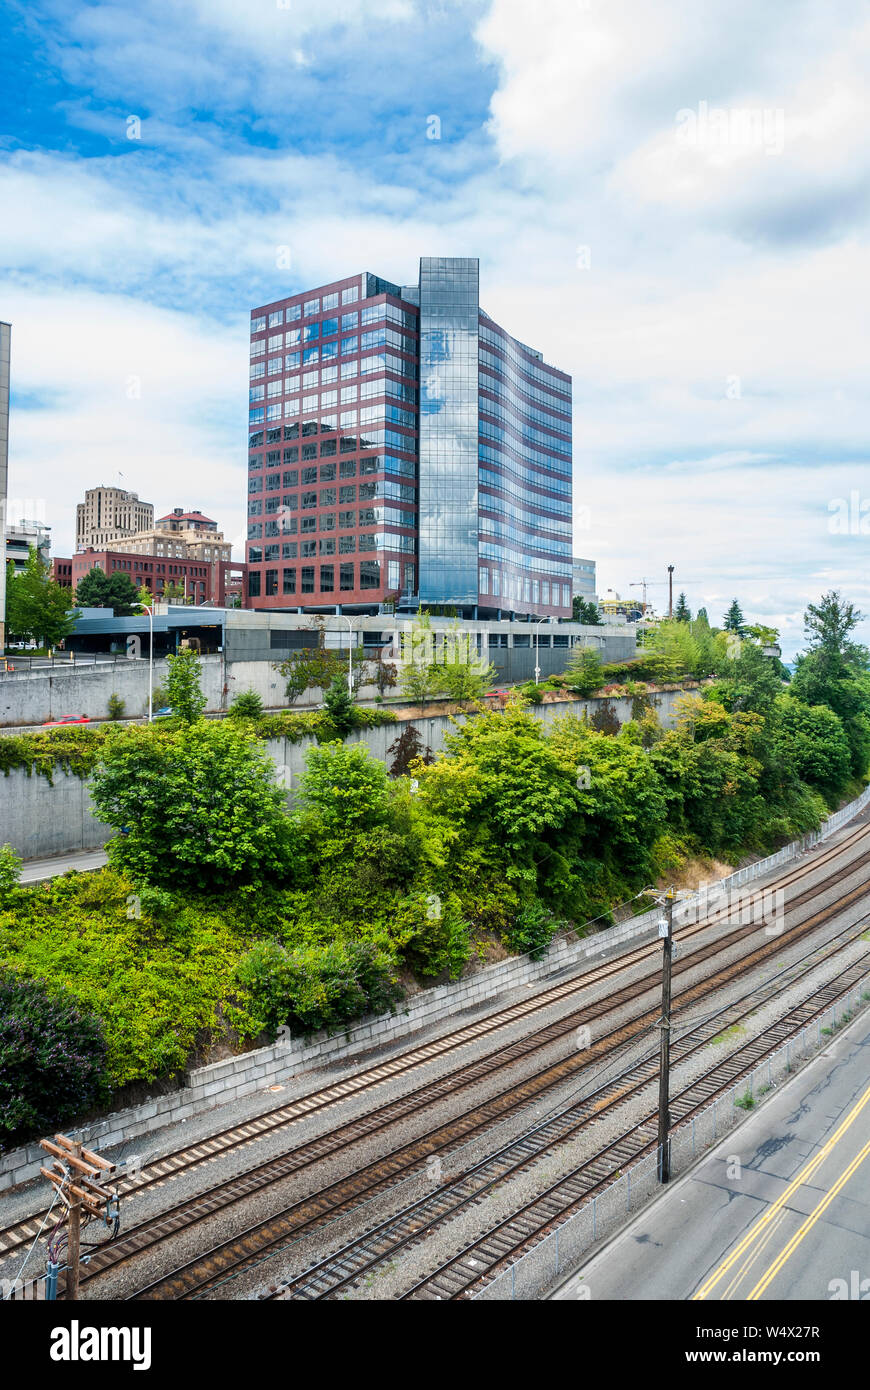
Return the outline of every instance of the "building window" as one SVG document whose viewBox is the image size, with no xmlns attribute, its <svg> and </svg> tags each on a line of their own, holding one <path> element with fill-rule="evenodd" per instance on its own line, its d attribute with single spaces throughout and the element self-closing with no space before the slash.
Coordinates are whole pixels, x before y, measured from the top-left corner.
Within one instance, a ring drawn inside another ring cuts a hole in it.
<svg viewBox="0 0 870 1390">
<path fill-rule="evenodd" d="M 571 596 L 570 587 L 564 583 L 562 586 L 562 604 L 566 608 L 571 606 Z"/>
<path fill-rule="evenodd" d="M 415 590 L 415 565 L 411 563 L 406 563 L 404 567 L 405 579 L 405 591 L 411 593 Z"/>
<path fill-rule="evenodd" d="M 266 585 L 265 590 L 266 596 L 273 596 L 277 595 L 278 589 L 278 574 L 277 569 L 266 569 Z"/>
<path fill-rule="evenodd" d="M 339 503 L 356 502 L 356 484 L 339 487 Z"/>
<path fill-rule="evenodd" d="M 351 591 L 355 588 L 354 575 L 354 569 L 355 567 L 353 563 L 342 563 L 340 566 L 340 589 L 343 591 Z"/>
<path fill-rule="evenodd" d="M 248 573 L 248 593 L 250 598 L 259 597 L 261 593 L 261 575 L 259 571 L 254 571 Z"/>
<path fill-rule="evenodd" d="M 345 536 L 339 538 L 338 550 L 340 554 L 353 554 L 356 550 L 356 536 Z"/>
<path fill-rule="evenodd" d="M 539 602 L 539 581 L 534 578 L 532 585 L 532 600 L 535 604 Z"/>
<path fill-rule="evenodd" d="M 479 590 L 481 594 L 488 594 L 489 590 L 489 571 L 485 568 L 481 568 L 479 571 Z"/>
<path fill-rule="evenodd" d="M 360 589 L 377 589 L 380 585 L 380 565 L 378 561 L 360 561 Z"/>
<path fill-rule="evenodd" d="M 320 298 L 315 298 L 304 302 L 303 307 L 303 313 L 305 317 L 311 316 L 320 312 Z"/>
<path fill-rule="evenodd" d="M 343 290 L 341 296 L 341 301 L 343 305 L 357 301 L 359 297 L 359 286 L 353 286 Z"/>
<path fill-rule="evenodd" d="M 328 295 L 324 295 L 323 298 L 322 304 L 324 312 L 338 307 L 339 301 L 339 295 L 337 291 Z"/>
<path fill-rule="evenodd" d="M 388 560 L 388 587 L 391 591 L 399 589 L 400 581 L 400 566 L 398 560 Z"/>
<path fill-rule="evenodd" d="M 524 601 L 529 602 L 531 601 L 531 586 L 529 577 L 524 577 L 523 584 L 523 597 Z"/>
<path fill-rule="evenodd" d="M 296 593 L 296 568 L 283 568 L 283 595 L 291 595 Z"/>
<path fill-rule="evenodd" d="M 320 592 L 334 592 L 334 565 L 320 565 Z"/>
<path fill-rule="evenodd" d="M 301 593 L 314 594 L 314 566 L 306 566 L 301 568 Z"/>
</svg>

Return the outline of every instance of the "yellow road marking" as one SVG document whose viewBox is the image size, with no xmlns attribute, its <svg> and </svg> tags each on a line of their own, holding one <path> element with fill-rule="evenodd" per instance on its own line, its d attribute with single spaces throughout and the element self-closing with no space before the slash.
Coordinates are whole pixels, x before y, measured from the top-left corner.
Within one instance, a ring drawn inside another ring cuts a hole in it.
<svg viewBox="0 0 870 1390">
<path fill-rule="evenodd" d="M 757 1301 L 773 1279 L 794 1251 L 870 1153 L 870 1140 L 852 1161 L 829 1191 L 803 1223 L 770 1267 L 747 1296 L 747 1301 Z"/>
<path fill-rule="evenodd" d="M 751 1253 L 721 1295 L 723 1301 L 731 1299 L 734 1295 L 737 1287 L 763 1252 L 773 1237 L 778 1231 L 786 1215 L 785 1209 L 781 1209 L 774 1221 L 772 1222 L 768 1233 L 759 1244 L 757 1249 Z"/>
<path fill-rule="evenodd" d="M 776 1200 L 750 1229 L 731 1253 L 708 1278 L 701 1287 L 692 1297 L 692 1301 L 704 1300 L 749 1246 L 767 1227 L 796 1191 L 811 1178 L 841 1138 L 870 1101 L 870 1085 L 861 1098 L 818 1152 L 788 1185 Z"/>
</svg>

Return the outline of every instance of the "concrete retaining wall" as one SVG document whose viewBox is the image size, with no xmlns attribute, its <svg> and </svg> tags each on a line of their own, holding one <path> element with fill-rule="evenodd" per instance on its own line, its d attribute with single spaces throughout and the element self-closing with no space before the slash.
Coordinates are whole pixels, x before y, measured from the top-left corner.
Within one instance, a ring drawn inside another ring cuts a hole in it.
<svg viewBox="0 0 870 1390">
<path fill-rule="evenodd" d="M 526 984 L 541 981 L 582 964 L 618 944 L 653 937 L 662 909 L 657 908 L 577 942 L 558 939 L 544 958 L 536 962 L 523 955 L 485 968 L 466 980 L 425 990 L 408 1001 L 401 1013 L 365 1018 L 344 1033 L 281 1042 L 189 1072 L 182 1089 L 69 1132 L 90 1146 L 105 1149 L 149 1135 L 164 1127 L 286 1080 L 310 1068 L 347 1059 L 385 1043 L 391 1043 L 447 1018 L 494 999 Z M 860 797 L 828 818 L 822 828 L 720 881 L 720 889 L 739 887 L 766 875 L 839 829 L 870 804 L 869 787 Z M 43 1153 L 35 1144 L 0 1156 L 0 1190 L 37 1178 Z M 674 911 L 675 924 L 692 916 L 699 905 L 699 895 L 690 895 Z"/>
<path fill-rule="evenodd" d="M 86 782 L 73 775 L 56 770 L 53 786 L 46 779 L 19 768 L 0 778 L 0 844 L 9 843 L 25 861 L 101 847 L 112 835 L 111 829 L 94 818 Z M 268 741 L 268 752 L 279 768 L 291 802 L 297 777 L 305 770 L 305 751 L 317 741 L 307 737 L 296 744 L 285 739 Z M 353 732 L 348 738 L 348 743 L 365 743 L 375 758 L 389 763 L 388 749 L 402 731 L 402 723 Z M 447 715 L 438 715 L 412 721 L 434 754 L 444 748 L 444 737 L 453 728 Z M 584 711 L 592 715 L 602 700 L 560 702 L 533 707 L 534 714 L 546 724 L 567 712 L 581 718 Z M 681 692 L 663 691 L 657 698 L 659 719 L 667 728 L 673 724 L 675 703 Z M 624 699 L 611 702 L 620 724 L 631 718 L 631 701 Z"/>
</svg>

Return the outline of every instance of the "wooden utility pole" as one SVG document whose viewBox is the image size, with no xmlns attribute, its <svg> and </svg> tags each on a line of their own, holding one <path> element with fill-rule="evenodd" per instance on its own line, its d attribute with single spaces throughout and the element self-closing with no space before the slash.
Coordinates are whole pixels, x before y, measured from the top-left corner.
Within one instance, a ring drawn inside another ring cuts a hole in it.
<svg viewBox="0 0 870 1390">
<path fill-rule="evenodd" d="M 118 1192 L 102 1187 L 101 1181 L 116 1171 L 116 1166 L 98 1154 L 84 1148 L 81 1141 L 72 1140 L 61 1134 L 55 1134 L 54 1141 L 42 1140 L 39 1145 L 54 1158 L 51 1168 L 41 1167 L 40 1171 L 53 1185 L 67 1208 L 67 1259 L 65 1299 L 77 1301 L 79 1293 L 80 1240 L 83 1214 L 86 1220 L 99 1219 L 108 1223 L 113 1216 L 117 1218 Z"/>
<path fill-rule="evenodd" d="M 669 888 L 665 896 L 666 917 L 660 925 L 663 947 L 662 992 L 662 1015 L 660 1023 L 660 1057 L 658 1125 L 658 1175 L 660 1183 L 667 1183 L 669 1179 L 669 1063 L 673 918 L 674 890 Z"/>
<path fill-rule="evenodd" d="M 667 566 L 668 572 L 669 597 L 668 614 L 669 619 L 673 619 L 673 578 L 674 566 L 672 565 Z"/>
</svg>

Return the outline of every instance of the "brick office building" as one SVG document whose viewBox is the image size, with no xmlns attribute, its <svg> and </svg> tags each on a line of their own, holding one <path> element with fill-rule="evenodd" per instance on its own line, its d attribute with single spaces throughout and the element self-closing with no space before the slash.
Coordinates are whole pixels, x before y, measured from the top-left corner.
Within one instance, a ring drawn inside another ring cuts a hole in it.
<svg viewBox="0 0 870 1390">
<path fill-rule="evenodd" d="M 404 288 L 366 272 L 262 306 L 252 312 L 248 458 L 247 607 L 268 611 L 294 608 L 370 612 L 389 598 L 403 611 L 446 604 L 465 617 L 530 616 L 571 617 L 572 520 L 571 379 L 499 327 L 479 306 L 477 259 L 421 258 L 418 285 Z"/>
</svg>

